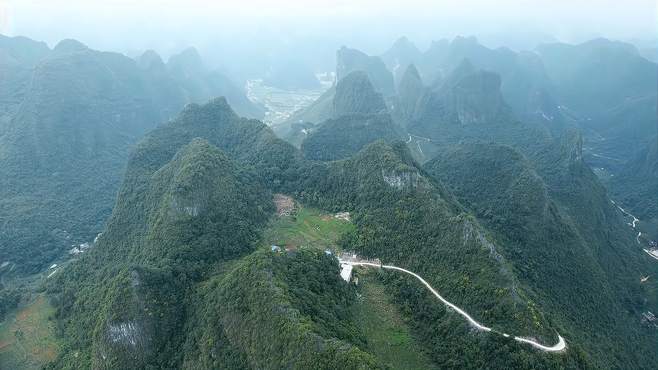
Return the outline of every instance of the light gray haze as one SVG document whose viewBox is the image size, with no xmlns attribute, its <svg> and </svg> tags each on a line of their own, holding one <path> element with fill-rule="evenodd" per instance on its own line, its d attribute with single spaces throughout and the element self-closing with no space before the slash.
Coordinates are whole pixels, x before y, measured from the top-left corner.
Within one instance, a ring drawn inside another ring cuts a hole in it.
<svg viewBox="0 0 658 370">
<path fill-rule="evenodd" d="M 47 42 L 51 47 L 63 38 L 75 38 L 94 48 L 135 55 L 146 49 L 154 49 L 165 57 L 189 46 L 196 46 L 207 59 L 218 66 L 234 69 L 250 58 L 279 58 L 290 53 L 313 54 L 319 59 L 330 58 L 337 46 L 348 45 L 376 55 L 381 53 L 399 36 L 406 35 L 423 50 L 433 40 L 461 35 L 475 35 L 486 45 L 495 47 L 502 45 L 517 49 L 534 48 L 539 42 L 554 41 L 578 42 L 597 37 L 602 37 L 646 43 L 656 39 L 656 0 L 471 0 L 457 1 L 435 0 L 265 0 L 215 1 L 193 0 L 182 1 L 166 0 L 0 0 L 0 33 L 8 35 L 22 35 Z"/>
</svg>

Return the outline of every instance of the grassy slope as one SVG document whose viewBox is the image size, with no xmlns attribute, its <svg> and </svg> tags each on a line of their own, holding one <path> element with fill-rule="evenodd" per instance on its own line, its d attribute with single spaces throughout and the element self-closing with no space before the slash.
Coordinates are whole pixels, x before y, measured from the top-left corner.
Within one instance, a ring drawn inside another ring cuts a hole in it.
<svg viewBox="0 0 658 370">
<path fill-rule="evenodd" d="M 404 370 L 421 369 L 431 369 L 435 368 L 428 359 L 421 346 L 412 335 L 411 330 L 405 321 L 399 310 L 392 301 L 391 297 L 386 293 L 384 285 L 377 278 L 376 273 L 365 270 L 359 273 L 359 293 L 363 296 L 356 307 L 356 321 L 367 340 L 367 350 L 376 356 L 378 360 L 394 369 Z"/>
<path fill-rule="evenodd" d="M 295 215 L 290 216 L 276 217 L 271 222 L 263 237 L 263 243 L 268 246 L 273 245 L 296 247 L 310 247 L 323 249 L 328 248 L 335 250 L 338 248 L 337 242 L 342 235 L 354 229 L 352 224 L 344 220 L 336 219 L 333 215 L 324 213 L 316 209 L 304 207 L 299 205 Z"/>
<path fill-rule="evenodd" d="M 42 365 L 52 360 L 57 356 L 58 346 L 54 336 L 54 323 L 48 319 L 54 313 L 54 309 L 43 295 L 39 295 L 33 302 L 12 314 L 0 325 L 0 368 L 20 370 L 27 369 L 40 369 Z"/>
</svg>

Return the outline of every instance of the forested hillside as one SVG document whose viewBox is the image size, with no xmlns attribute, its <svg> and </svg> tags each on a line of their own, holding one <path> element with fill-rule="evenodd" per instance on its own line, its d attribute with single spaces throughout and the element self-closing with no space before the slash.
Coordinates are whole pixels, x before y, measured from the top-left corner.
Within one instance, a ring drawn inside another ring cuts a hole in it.
<svg viewBox="0 0 658 370">
<path fill-rule="evenodd" d="M 298 123 L 308 122 L 318 124 L 337 115 L 360 112 L 365 113 L 358 108 L 367 108 L 369 113 L 378 112 L 386 109 L 387 100 L 395 96 L 395 88 L 393 76 L 379 57 L 367 55 L 358 50 L 342 47 L 336 53 L 336 83 L 314 102 L 308 106 L 301 109 L 291 116 L 287 122 L 277 128 L 277 132 L 282 132 L 285 138 L 291 125 Z M 343 93 L 336 92 L 337 86 L 345 77 L 352 81 L 343 85 Z M 338 96 L 338 113 L 335 105 L 337 93 L 343 97 Z M 362 90 L 355 90 L 357 86 L 362 86 Z M 384 102 L 383 106 L 379 102 L 383 97 Z M 372 86 L 374 93 L 369 92 Z M 357 99 L 355 102 L 347 99 Z M 362 107 L 358 104 L 368 104 Z"/>
<path fill-rule="evenodd" d="M 60 357 L 56 366 L 75 368 L 89 364 L 100 368 L 130 363 L 160 367 L 190 366 L 275 367 L 276 363 L 306 364 L 377 367 L 375 358 L 365 352 L 362 338 L 350 328 L 350 315 L 338 308 L 316 311 L 322 300 L 339 298 L 345 308 L 353 298 L 340 280 L 322 288 L 313 304 L 301 302 L 291 286 L 307 280 L 327 281 L 312 275 L 332 268 L 337 279 L 336 261 L 328 258 L 321 269 L 304 269 L 314 257 L 304 254 L 285 275 L 276 275 L 278 259 L 262 252 L 243 258 L 257 247 L 261 228 L 271 212 L 270 191 L 287 191 L 306 203 L 330 210 L 350 210 L 357 229 L 342 240 L 343 247 L 416 271 L 452 301 L 467 308 L 473 316 L 501 331 L 532 337 L 551 345 L 559 333 L 568 337 L 569 349 L 565 355 L 547 355 L 497 335 L 471 333 L 467 323 L 440 305 L 418 283 L 398 275 L 385 274 L 383 279 L 400 307 L 408 307 L 407 316 L 415 334 L 425 343 L 445 343 L 426 348 L 433 363 L 446 368 L 477 368 L 486 365 L 545 368 L 566 367 L 604 367 L 655 360 L 649 350 L 643 351 L 644 361 L 628 355 L 653 339 L 628 340 L 629 347 L 592 337 L 597 331 L 633 336 L 642 332 L 636 314 L 646 308 L 638 301 L 644 293 L 631 282 L 645 265 L 638 261 L 639 254 L 619 249 L 627 231 L 619 222 L 619 236 L 600 236 L 590 230 L 609 223 L 608 205 L 600 205 L 597 196 L 570 203 L 576 210 L 565 207 L 567 199 L 584 197 L 579 187 L 596 188 L 581 162 L 578 142 L 567 140 L 553 151 L 540 151 L 528 162 L 511 149 L 475 150 L 487 160 L 498 158 L 514 170 L 469 163 L 469 168 L 492 168 L 466 180 L 485 176 L 491 185 L 484 189 L 469 181 L 474 200 L 463 195 L 464 188 L 446 189 L 416 164 L 403 142 L 371 144 L 347 160 L 323 164 L 304 160 L 293 147 L 277 138 L 260 122 L 238 118 L 222 99 L 203 106 L 189 105 L 178 119 L 153 131 L 134 151 L 113 216 L 95 248 L 48 286 L 57 303 L 57 316 L 70 350 Z M 287 276 L 294 271 L 309 271 L 277 293 L 268 290 L 264 276 Z M 309 326 L 267 303 L 278 302 L 307 314 Z M 591 220 L 585 220 L 579 204 L 600 207 L 602 214 Z M 319 347 L 298 347 L 308 336 L 322 338 Z M 610 263 L 612 254 L 623 255 L 633 265 L 621 266 Z M 513 178 L 515 184 L 499 202 L 488 195 L 501 194 Z M 260 307 L 245 317 L 235 315 L 248 307 Z M 280 353 L 264 366 L 267 350 Z M 184 345 L 191 350 L 182 353 L 166 350 Z M 461 172 L 442 169 L 457 181 Z M 223 307 L 209 317 L 203 313 L 216 306 Z M 220 349 L 211 338 L 231 344 Z M 510 214 L 515 209 L 528 209 L 521 216 Z M 283 327 L 258 333 L 257 327 Z M 94 337 L 83 335 L 94 326 Z M 599 311 L 582 311 L 593 304 Z M 626 324 L 615 324 L 624 316 Z"/>
<path fill-rule="evenodd" d="M 198 52 L 195 48 L 187 48 L 180 53 L 170 57 L 166 65 L 166 67 L 172 79 L 182 88 L 186 102 L 204 103 L 211 99 L 222 96 L 226 98 L 236 112 L 246 117 L 262 119 L 264 113 L 263 109 L 250 101 L 246 96 L 242 88 L 238 87 L 228 78 L 221 73 L 208 69 L 202 60 Z"/>
<path fill-rule="evenodd" d="M 188 48 L 164 61 L 154 50 L 139 52 L 137 58 L 94 50 L 75 40 L 63 40 L 55 48 L 28 39 L 0 37 L 0 77 L 0 116 L 0 367 L 78 369 L 657 369 L 658 264 L 646 245 L 658 221 L 658 143 L 651 113 L 655 111 L 655 66 L 628 44 L 597 40 L 578 45 L 546 44 L 531 52 L 486 47 L 473 38 L 436 41 L 425 52 L 403 37 L 379 58 L 345 46 L 336 51 L 336 84 L 275 129 L 258 120 L 264 113 L 229 78 L 207 66 L 195 48 Z M 289 54 L 285 63 L 267 65 L 268 74 L 253 80 L 283 86 L 312 86 L 315 70 Z"/>
<path fill-rule="evenodd" d="M 433 157 L 439 147 L 462 140 L 471 141 L 475 140 L 500 142 L 510 145 L 520 145 L 533 151 L 540 150 L 551 142 L 552 135 L 548 129 L 542 126 L 527 124 L 517 119 L 501 93 L 501 77 L 495 73 L 476 69 L 468 60 L 464 60 L 439 86 L 433 89 L 425 89 L 423 93 L 418 95 L 414 111 L 406 121 L 402 121 L 408 133 L 423 139 L 416 144 L 422 149 L 420 160 L 427 161 Z"/>
<path fill-rule="evenodd" d="M 399 140 L 402 136 L 397 133 L 397 128 L 388 114 L 365 115 L 361 114 L 351 114 L 323 122 L 318 128 L 313 129 L 302 143 L 301 149 L 306 158 L 317 160 L 334 160 L 347 158 L 357 152 L 366 145 L 380 139 L 387 141 Z"/>
<path fill-rule="evenodd" d="M 538 55 L 528 51 L 518 52 L 504 47 L 495 49 L 489 48 L 479 43 L 475 37 L 463 37 L 459 36 L 451 40 L 442 40 L 434 41 L 426 51 L 421 52 L 407 39 L 398 40 L 382 57 L 389 68 L 401 76 L 407 67 L 412 64 L 418 68 L 421 77 L 429 86 L 440 86 L 443 82 L 465 59 L 470 61 L 476 68 L 498 73 L 502 79 L 502 92 L 508 102 L 518 115 L 530 117 L 540 114 L 533 101 L 533 97 L 539 93 L 547 93 L 552 94 L 553 90 L 552 84 Z"/>
<path fill-rule="evenodd" d="M 361 71 L 365 72 L 377 91 L 386 97 L 394 95 L 395 91 L 393 75 L 379 57 L 375 56 L 370 56 L 358 50 L 345 47 L 341 47 L 336 54 L 336 69 L 337 81 L 339 81 L 353 72 L 357 71 Z"/>
<path fill-rule="evenodd" d="M 30 70 L 29 84 L 26 80 L 19 107 L 5 126 L 0 137 L 0 218 L 5 226 L 0 236 L 0 260 L 16 264 L 24 272 L 35 272 L 75 244 L 91 241 L 101 228 L 111 209 L 131 145 L 137 138 L 164 118 L 160 109 L 162 102 L 153 101 L 146 79 L 132 60 L 118 54 L 94 51 L 72 40 L 64 40 Z"/>
<path fill-rule="evenodd" d="M 356 233 L 346 240 L 347 246 L 366 256 L 378 257 L 389 263 L 415 271 L 428 279 L 447 299 L 467 307 L 476 319 L 494 324 L 497 329 L 539 338 L 548 344 L 556 340 L 556 331 L 562 331 L 534 300 L 525 283 L 517 278 L 509 261 L 502 256 L 499 244 L 491 239 L 488 232 L 454 200 L 450 194 L 416 165 L 402 142 L 390 146 L 382 142 L 375 142 L 347 161 L 332 162 L 325 180 L 316 185 L 308 184 L 303 194 L 305 200 L 328 208 L 349 209 L 355 212 Z M 409 318 L 424 342 L 446 344 L 429 346 L 432 359 L 440 368 L 478 368 L 487 363 L 507 364 L 513 367 L 545 367 L 586 365 L 580 354 L 579 345 L 573 342 L 574 350 L 563 356 L 549 357 L 494 336 L 483 334 L 463 335 L 469 332 L 468 324 L 436 302 L 417 282 L 391 273 L 388 281 L 399 304 L 410 309 Z M 311 186 L 317 190 L 310 192 Z"/>
<path fill-rule="evenodd" d="M 641 149 L 636 156 L 626 163 L 626 167 L 622 170 L 620 175 L 609 180 L 609 184 L 614 195 L 618 199 L 633 210 L 637 217 L 646 220 L 658 219 L 658 179 L 658 138 L 656 138 L 645 148 Z M 658 229 L 653 231 L 658 233 Z"/>
<path fill-rule="evenodd" d="M 23 38 L 9 38 L 2 36 L 0 40 L 0 69 L 4 70 L 0 91 L 0 208 L 0 263 L 9 263 L 13 271 L 21 274 L 37 272 L 75 246 L 91 241 L 101 231 L 115 201 L 116 195 L 131 148 L 144 133 L 174 116 L 189 102 L 203 102 L 215 96 L 226 95 L 241 108 L 247 110 L 251 104 L 243 94 L 219 74 L 209 72 L 203 67 L 197 53 L 187 58 L 174 56 L 167 67 L 155 52 L 147 52 L 137 62 L 121 54 L 93 50 L 74 40 L 63 40 L 51 51 L 46 45 Z"/>
<path fill-rule="evenodd" d="M 189 369 L 274 369 L 285 368 L 314 369 L 372 369 L 383 368 L 374 356 L 359 348 L 364 346 L 365 340 L 354 322 L 353 311 L 357 298 L 355 290 L 340 278 L 338 266 L 334 258 L 323 253 L 305 250 L 297 253 L 274 254 L 267 252 L 257 252 L 243 259 L 224 274 L 214 277 L 200 287 L 198 295 L 199 304 L 194 311 L 187 342 L 183 367 Z"/>
<path fill-rule="evenodd" d="M 255 249 L 260 232 L 273 210 L 270 189 L 281 188 L 287 176 L 284 165 L 295 171 L 302 171 L 293 148 L 276 138 L 262 123 L 238 118 L 223 100 L 217 100 L 202 107 L 191 105 L 174 121 L 150 133 L 132 155 L 116 208 L 105 232 L 95 247 L 48 287 L 57 305 L 57 319 L 60 324 L 67 351 L 53 364 L 53 368 L 277 368 L 288 366 L 296 368 L 378 368 L 376 359 L 358 348 L 364 342 L 350 321 L 356 293 L 339 278 L 337 260 L 322 253 L 303 251 L 295 254 L 277 256 L 261 251 L 241 258 Z M 171 350 L 183 346 L 187 351 Z M 86 335 L 92 327 L 94 336 Z"/>
<path fill-rule="evenodd" d="M 0 81 L 0 129 L 9 121 L 18 108 L 26 92 L 28 86 L 27 82 L 30 77 L 31 69 L 50 51 L 48 47 L 45 43 L 34 41 L 24 37 L 7 37 L 0 34 L 0 72 L 3 77 Z"/>
<path fill-rule="evenodd" d="M 519 120 L 507 101 L 510 91 L 503 90 L 509 76 L 478 70 L 469 60 L 463 60 L 429 88 L 424 87 L 420 75 L 410 63 L 401 80 L 393 112 L 397 123 L 409 132 L 408 144 L 417 158 L 426 161 L 436 156 L 426 167 L 437 179 L 448 185 L 468 211 L 472 212 L 491 232 L 494 239 L 502 244 L 500 252 L 534 293 L 529 294 L 545 305 L 547 311 L 554 310 L 571 333 L 587 346 L 584 357 L 600 368 L 611 362 L 619 367 L 630 366 L 642 367 L 644 363 L 656 361 L 651 350 L 643 346 L 655 340 L 655 333 L 645 330 L 642 313 L 657 310 L 654 286 L 639 283 L 636 277 L 649 275 L 655 268 L 634 239 L 635 235 L 627 225 L 618 209 L 612 204 L 603 185 L 584 161 L 583 136 L 569 127 L 575 124 L 573 112 L 562 108 L 547 90 L 537 90 L 529 104 L 537 108 L 541 119 Z M 612 195 L 649 209 L 653 203 L 645 198 L 651 190 L 651 151 L 647 150 L 640 154 L 625 176 L 614 179 L 617 184 L 636 184 L 619 197 L 620 190 Z M 621 349 L 612 341 L 595 339 L 589 335 L 601 332 L 624 336 L 634 345 Z M 455 43 L 474 53 L 473 42 L 457 39 Z M 341 135 L 336 131 L 322 139 L 328 146 Z M 625 119 L 619 122 L 638 130 L 638 122 Z M 397 47 L 412 53 L 414 48 Z M 484 48 L 479 48 L 483 56 L 489 52 Z M 619 259 L 626 261 L 623 265 L 613 262 Z M 633 346 L 641 355 L 631 354 Z M 395 60 L 392 51 L 386 57 Z M 314 140 L 314 148 L 323 146 Z M 355 193 L 363 194 L 362 185 Z"/>
<path fill-rule="evenodd" d="M 189 106 L 177 120 L 154 131 L 137 148 L 131 157 L 117 204 L 105 232 L 94 249 L 77 263 L 50 288 L 58 303 L 58 318 L 68 345 L 79 350 L 82 356 L 77 360 L 70 351 L 60 358 L 57 367 L 71 368 L 168 367 L 181 362 L 183 353 L 174 354 L 167 348 L 175 348 L 184 341 L 184 321 L 180 315 L 186 310 L 186 298 L 195 284 L 205 279 L 218 262 L 241 256 L 254 249 L 258 232 L 272 211 L 271 193 L 262 186 L 261 177 L 230 159 L 217 146 L 227 149 L 236 149 L 229 134 L 234 135 L 241 144 L 268 139 L 257 133 L 263 124 L 239 119 L 222 99 L 201 108 L 195 105 Z M 249 155 L 258 150 L 257 146 L 249 145 L 254 150 L 241 152 L 239 157 L 248 161 Z M 86 335 L 91 327 L 96 328 L 94 336 Z"/>
<path fill-rule="evenodd" d="M 496 236 L 503 246 L 500 253 L 510 260 L 522 280 L 540 292 L 535 298 L 569 328 L 571 339 L 579 337 L 600 367 L 623 358 L 615 367 L 622 367 L 633 362 L 632 367 L 642 367 L 644 363 L 657 361 L 648 343 L 655 341 L 655 333 L 647 332 L 642 325 L 640 312 L 655 310 L 656 293 L 633 278 L 657 269 L 633 245 L 631 239 L 618 237 L 613 234 L 628 234 L 621 222 L 607 221 L 611 235 L 590 235 L 586 223 L 578 218 L 583 210 L 578 205 L 561 203 L 562 197 L 547 185 L 529 160 L 512 148 L 493 144 L 471 144 L 451 147 L 425 166 L 428 172 L 450 187 L 461 203 L 468 207 Z M 624 354 L 613 341 L 593 339 L 592 333 L 610 333 L 605 338 L 624 336 L 637 347 L 648 345 L 639 352 L 647 357 L 636 360 Z M 608 208 L 605 200 L 592 196 L 588 205 L 590 211 L 603 212 Z M 623 259 L 625 263 L 622 267 L 611 262 L 612 256 Z M 639 335 L 648 335 L 644 340 L 631 339 Z"/>
<path fill-rule="evenodd" d="M 387 111 L 386 105 L 381 94 L 376 91 L 365 72 L 355 71 L 346 76 L 337 83 L 335 94 L 333 98 L 333 118 L 320 123 L 315 127 L 308 128 L 304 132 L 304 138 L 301 144 L 301 149 L 307 159 L 320 160 L 334 160 L 346 158 L 354 154 L 366 145 L 380 139 L 387 141 L 391 141 L 402 138 L 398 128 Z"/>
</svg>

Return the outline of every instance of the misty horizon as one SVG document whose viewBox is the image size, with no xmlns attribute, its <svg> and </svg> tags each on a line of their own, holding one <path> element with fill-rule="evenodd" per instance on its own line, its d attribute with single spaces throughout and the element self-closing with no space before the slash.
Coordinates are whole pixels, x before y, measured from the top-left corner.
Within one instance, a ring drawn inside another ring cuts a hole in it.
<svg viewBox="0 0 658 370">
<path fill-rule="evenodd" d="M 655 47 L 656 8 L 654 2 L 643 0 L 632 8 L 613 1 L 598 2 L 594 8 L 587 0 L 577 4 L 561 1 L 538 5 L 533 1 L 509 0 L 492 5 L 480 0 L 458 5 L 422 0 L 412 0 L 404 3 L 364 1 L 354 4 L 347 1 L 317 1 L 310 6 L 296 0 L 278 1 L 274 7 L 271 2 L 252 0 L 235 3 L 207 4 L 203 2 L 147 1 L 134 5 L 122 0 L 107 1 L 101 4 L 78 1 L 8 1 L 0 2 L 0 33 L 9 36 L 23 36 L 47 43 L 51 48 L 64 39 L 75 39 L 94 49 L 119 52 L 135 58 L 146 50 L 155 50 L 165 59 L 189 47 L 195 47 L 210 65 L 231 70 L 239 69 L 249 58 L 284 60 L 294 51 L 318 55 L 318 59 L 329 59 L 340 46 L 353 47 L 372 55 L 382 54 L 399 37 L 405 36 L 423 52 L 436 40 L 475 36 L 482 45 L 492 48 L 506 47 L 516 50 L 532 50 L 541 43 L 562 42 L 576 44 L 600 37 L 633 43 L 639 49 Z"/>
</svg>

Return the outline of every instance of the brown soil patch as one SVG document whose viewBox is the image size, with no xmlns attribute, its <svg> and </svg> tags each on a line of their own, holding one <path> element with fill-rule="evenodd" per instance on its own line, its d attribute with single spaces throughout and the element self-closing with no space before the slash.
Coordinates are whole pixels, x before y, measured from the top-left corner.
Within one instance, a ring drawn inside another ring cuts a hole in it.
<svg viewBox="0 0 658 370">
<path fill-rule="evenodd" d="M 282 194 L 274 194 L 274 202 L 276 206 L 278 216 L 290 216 L 295 209 L 295 203 L 292 197 L 287 196 Z"/>
<path fill-rule="evenodd" d="M 27 308 L 22 310 L 17 314 L 16 319 L 16 320 L 21 322 L 26 320 L 28 317 L 30 313 L 30 312 Z"/>
</svg>

